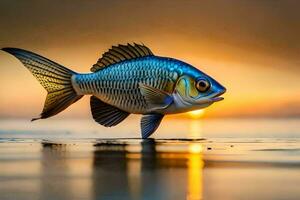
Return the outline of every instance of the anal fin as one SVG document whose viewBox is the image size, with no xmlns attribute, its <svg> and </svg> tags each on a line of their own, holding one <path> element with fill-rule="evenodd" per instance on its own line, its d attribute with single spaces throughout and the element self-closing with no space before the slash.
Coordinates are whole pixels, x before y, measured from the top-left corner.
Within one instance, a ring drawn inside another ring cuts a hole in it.
<svg viewBox="0 0 300 200">
<path fill-rule="evenodd" d="M 143 139 L 147 138 L 156 131 L 156 130 L 159 126 L 164 116 L 164 115 L 156 113 L 152 114 L 148 114 L 143 116 L 141 120 L 141 131 L 142 137 Z"/>
<path fill-rule="evenodd" d="M 92 114 L 94 120 L 100 124 L 106 127 L 109 127 L 114 126 L 118 124 L 128 117 L 129 113 L 125 111 L 119 109 L 115 107 L 105 103 L 101 101 L 101 100 L 94 96 L 91 96 L 90 101 L 91 110 Z"/>
</svg>

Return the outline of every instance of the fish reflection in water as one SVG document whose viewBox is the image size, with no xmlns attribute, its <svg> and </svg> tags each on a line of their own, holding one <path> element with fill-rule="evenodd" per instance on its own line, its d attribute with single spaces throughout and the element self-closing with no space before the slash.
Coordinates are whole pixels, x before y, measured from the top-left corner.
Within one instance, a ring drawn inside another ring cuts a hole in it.
<svg viewBox="0 0 300 200">
<path fill-rule="evenodd" d="M 13 141 L 0 143 L 0 200 L 18 199 L 27 200 L 41 199 L 45 200 L 60 199 L 164 199 L 185 199 L 189 200 L 200 199 L 243 199 L 250 196 L 254 199 L 299 199 L 300 170 L 300 141 L 294 140 L 289 141 L 265 142 L 244 142 L 226 143 L 213 140 L 161 139 L 151 140 L 124 139 L 114 140 L 78 140 L 63 140 L 66 144 L 44 142 L 41 146 L 40 142 L 19 142 Z"/>
<path fill-rule="evenodd" d="M 40 199 L 49 199 L 54 193 L 57 199 L 67 199 L 71 198 L 69 191 L 68 193 L 69 187 L 70 181 L 69 181 L 67 172 L 68 170 L 68 161 L 66 145 L 55 145 L 44 143 L 42 149 L 41 170 L 40 181 L 41 179 L 40 188 Z"/>
<path fill-rule="evenodd" d="M 194 149 L 194 153 L 170 152 L 156 151 L 161 144 L 152 139 L 146 139 L 135 145 L 141 150 L 137 152 L 129 151 L 133 144 L 120 143 L 116 144 L 107 142 L 100 142 L 95 144 L 93 150 L 90 161 L 79 157 L 72 158 L 72 153 L 68 152 L 69 145 L 44 144 L 42 152 L 42 168 L 41 199 L 50 199 L 55 196 L 58 199 L 73 199 L 78 197 L 92 199 L 189 199 L 194 200 L 202 198 L 202 169 L 203 165 L 201 152 L 198 144 L 194 144 L 190 149 Z M 88 172 L 86 174 L 78 173 L 71 175 L 77 165 L 85 165 L 85 168 Z M 87 167 L 90 163 L 90 169 Z"/>
</svg>

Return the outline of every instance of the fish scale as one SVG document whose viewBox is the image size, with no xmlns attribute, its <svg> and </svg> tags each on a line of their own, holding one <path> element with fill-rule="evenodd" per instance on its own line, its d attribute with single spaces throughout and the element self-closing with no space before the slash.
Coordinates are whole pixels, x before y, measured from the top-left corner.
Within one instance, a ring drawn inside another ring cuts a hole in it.
<svg viewBox="0 0 300 200">
<path fill-rule="evenodd" d="M 169 68 L 163 58 L 151 57 L 144 58 L 141 58 L 130 61 L 125 61 L 115 64 L 91 74 L 77 74 L 74 81 L 81 90 L 82 94 L 92 94 L 101 98 L 106 103 L 116 106 L 121 109 L 133 113 L 145 113 L 148 108 L 146 101 L 140 91 L 139 87 L 139 83 L 144 83 L 150 86 L 158 89 L 164 91 L 168 90 L 167 86 L 172 85 L 177 81 L 173 79 L 173 70 Z M 98 85 L 96 88 L 88 85 Z M 87 85 L 86 86 L 86 83 L 91 83 Z"/>
</svg>

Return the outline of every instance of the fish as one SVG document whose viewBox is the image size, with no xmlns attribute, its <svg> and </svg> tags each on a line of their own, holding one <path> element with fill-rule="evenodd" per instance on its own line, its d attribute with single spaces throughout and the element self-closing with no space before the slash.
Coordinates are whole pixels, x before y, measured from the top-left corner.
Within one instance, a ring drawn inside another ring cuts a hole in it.
<svg viewBox="0 0 300 200">
<path fill-rule="evenodd" d="M 216 102 L 223 100 L 222 95 L 226 92 L 226 88 L 219 83 L 210 76 L 201 71 L 197 68 L 185 62 L 174 58 L 158 56 L 154 55 L 150 49 L 143 44 L 131 43 L 114 45 L 100 57 L 97 62 L 91 68 L 91 73 L 78 73 L 42 56 L 29 51 L 17 48 L 3 48 L 2 50 L 16 57 L 33 75 L 47 91 L 47 94 L 43 109 L 39 117 L 31 120 L 45 119 L 56 115 L 86 95 L 90 95 L 90 104 L 92 117 L 98 123 L 106 127 L 112 127 L 117 125 L 127 118 L 131 114 L 138 114 L 143 115 L 140 122 L 141 132 L 141 138 L 146 139 L 156 131 L 165 115 L 181 113 L 205 108 Z"/>
</svg>

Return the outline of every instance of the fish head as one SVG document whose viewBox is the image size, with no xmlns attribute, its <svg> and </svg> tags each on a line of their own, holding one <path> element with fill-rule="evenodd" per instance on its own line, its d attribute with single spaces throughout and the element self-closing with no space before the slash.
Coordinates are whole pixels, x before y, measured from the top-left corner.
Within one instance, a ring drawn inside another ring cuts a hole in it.
<svg viewBox="0 0 300 200">
<path fill-rule="evenodd" d="M 199 109 L 204 108 L 216 102 L 220 101 L 224 99 L 224 98 L 220 96 L 226 92 L 226 88 L 209 76 L 202 72 L 196 69 L 194 69 L 188 73 L 184 73 L 179 77 L 174 90 L 175 93 L 178 97 L 179 101 L 181 101 L 180 105 L 185 107 L 189 107 L 189 110 Z"/>
</svg>

